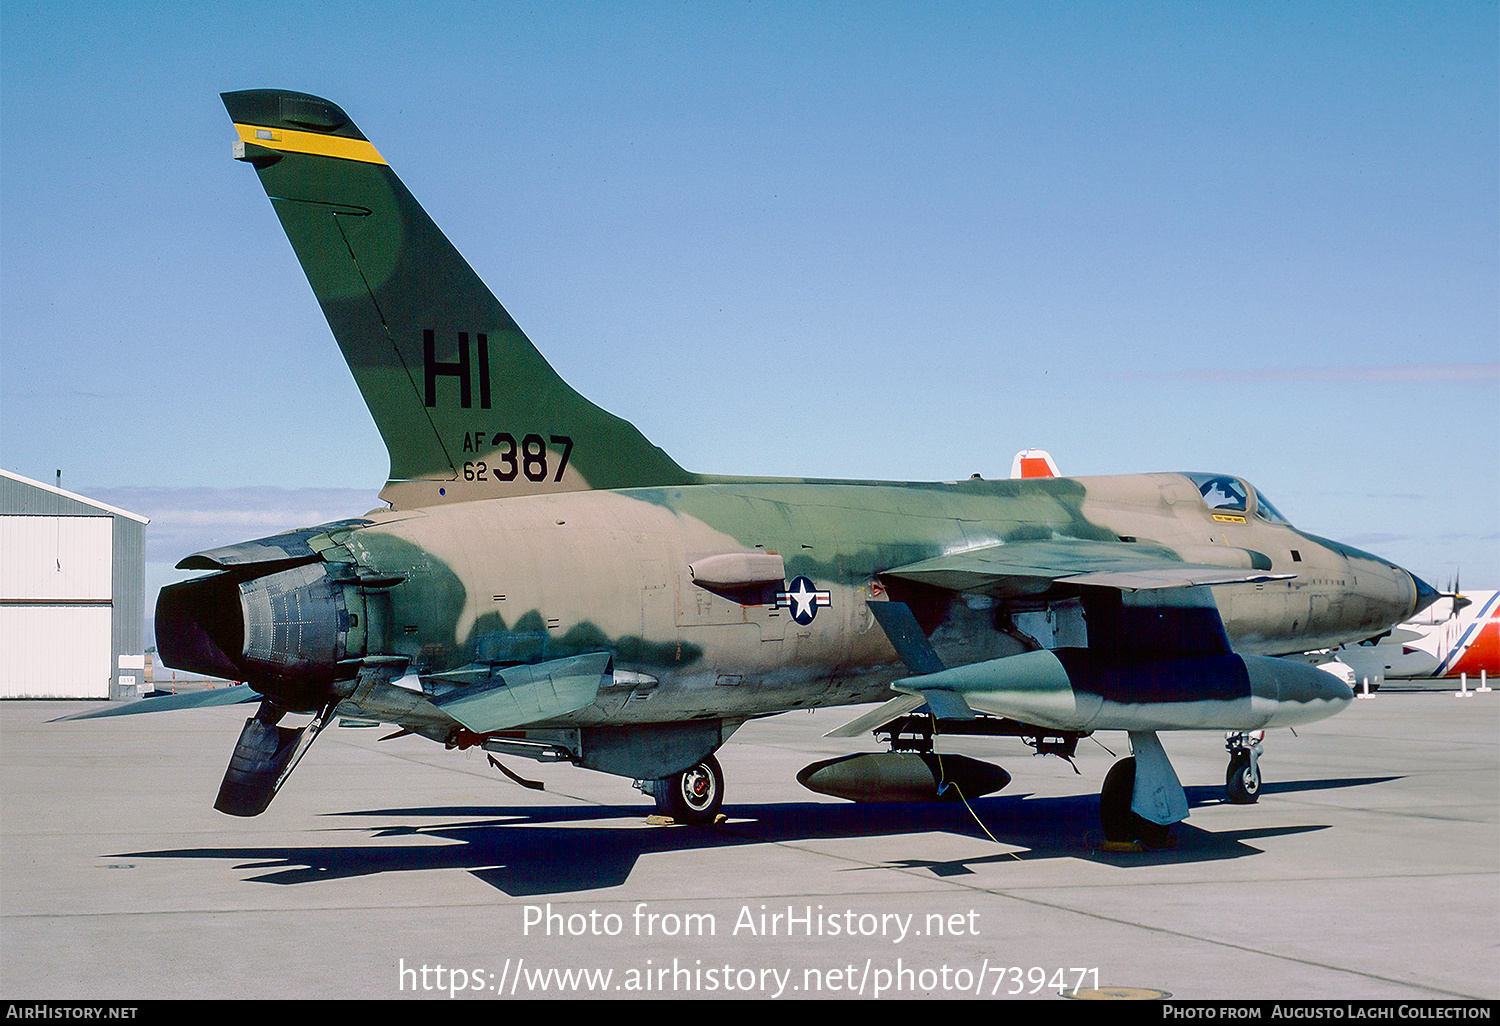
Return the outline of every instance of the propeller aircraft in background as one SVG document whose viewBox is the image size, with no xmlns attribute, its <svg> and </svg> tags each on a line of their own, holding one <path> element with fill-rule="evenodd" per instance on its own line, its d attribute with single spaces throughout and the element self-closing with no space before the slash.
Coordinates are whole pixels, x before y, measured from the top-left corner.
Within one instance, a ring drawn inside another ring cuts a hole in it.
<svg viewBox="0 0 1500 1026">
<path fill-rule="evenodd" d="M 1315 663 L 1340 662 L 1351 668 L 1357 684 L 1367 681 L 1373 691 L 1385 680 L 1458 679 L 1465 677 L 1478 681 L 1500 677 L 1500 591 L 1460 592 L 1456 578 L 1448 590 L 1418 616 L 1396 626 L 1389 634 L 1357 643 L 1347 643 L 1337 649 L 1311 654 Z"/>
</svg>

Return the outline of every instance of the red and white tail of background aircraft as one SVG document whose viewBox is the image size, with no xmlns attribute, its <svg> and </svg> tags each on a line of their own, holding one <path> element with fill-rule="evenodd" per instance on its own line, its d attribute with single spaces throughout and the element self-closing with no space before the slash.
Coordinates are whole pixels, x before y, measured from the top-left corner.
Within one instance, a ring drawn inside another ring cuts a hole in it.
<svg viewBox="0 0 1500 1026">
<path fill-rule="evenodd" d="M 1456 612 L 1454 597 L 1446 595 L 1422 613 L 1419 619 L 1401 624 L 1375 645 L 1346 646 L 1326 655 L 1350 666 L 1358 682 L 1368 678 L 1373 686 L 1383 679 L 1455 678 L 1465 674 L 1472 680 L 1479 680 L 1482 671 L 1490 678 L 1500 677 L 1500 591 L 1470 591 L 1462 594 Z"/>
<path fill-rule="evenodd" d="M 1029 449 L 1018 452 L 1014 458 L 1010 475 L 1011 479 L 1032 478 L 1047 478 L 1060 476 L 1055 462 L 1048 452 L 1038 449 Z"/>
<path fill-rule="evenodd" d="M 1435 639 L 1437 645 L 1424 645 L 1419 641 L 1405 642 L 1403 651 L 1431 650 L 1439 660 L 1438 668 L 1431 676 L 1452 677 L 1465 673 L 1476 678 L 1482 669 L 1491 677 L 1500 676 L 1500 591 L 1468 592 L 1469 605 L 1459 610 L 1457 615 L 1435 625 L 1424 640 Z M 1451 598 L 1447 603 L 1451 607 Z"/>
</svg>

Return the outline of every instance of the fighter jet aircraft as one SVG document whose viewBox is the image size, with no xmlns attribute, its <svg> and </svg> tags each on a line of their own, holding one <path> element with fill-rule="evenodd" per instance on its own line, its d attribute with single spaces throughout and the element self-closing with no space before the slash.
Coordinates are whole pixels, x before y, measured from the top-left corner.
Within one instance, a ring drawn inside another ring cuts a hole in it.
<svg viewBox="0 0 1500 1026">
<path fill-rule="evenodd" d="M 1194 473 L 918 483 L 713 477 L 685 470 L 631 426 L 565 385 L 343 110 L 324 98 L 258 89 L 222 96 L 238 135 L 233 154 L 257 172 L 390 452 L 386 510 L 187 556 L 178 566 L 207 574 L 162 590 L 155 617 L 160 657 L 166 665 L 248 682 L 232 695 L 260 701 L 235 746 L 215 807 L 231 815 L 259 815 L 332 716 L 384 721 L 448 747 L 562 761 L 632 779 L 677 821 L 712 821 L 726 790 L 715 752 L 745 720 L 800 708 L 884 702 L 834 734 L 883 736 L 891 749 L 804 769 L 808 786 L 861 800 L 932 798 L 1004 785 L 1003 769 L 934 754 L 934 737 L 952 733 L 1020 736 L 1041 751 L 1067 754 L 1092 730 L 1128 730 L 1135 754 L 1110 772 L 1100 802 L 1107 837 L 1151 839 L 1187 814 L 1186 799 L 1156 732 L 1187 729 L 1231 731 L 1230 792 L 1253 801 L 1260 782 L 1247 732 L 1328 717 L 1353 696 L 1329 673 L 1275 656 L 1375 637 L 1430 602 L 1437 593 L 1392 562 L 1294 529 L 1262 494 L 1234 475 Z M 286 714 L 311 714 L 304 727 L 282 726 Z"/>
</svg>

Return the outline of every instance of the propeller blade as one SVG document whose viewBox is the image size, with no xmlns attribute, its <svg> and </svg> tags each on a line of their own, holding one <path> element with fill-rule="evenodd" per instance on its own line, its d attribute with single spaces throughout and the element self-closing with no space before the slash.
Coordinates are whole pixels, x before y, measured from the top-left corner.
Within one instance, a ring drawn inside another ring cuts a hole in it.
<svg viewBox="0 0 1500 1026">
<path fill-rule="evenodd" d="M 1456 570 L 1450 580 L 1450 590 L 1443 596 L 1450 599 L 1450 607 L 1448 619 L 1455 618 L 1462 609 L 1472 604 L 1471 600 L 1462 595 L 1460 583 L 1460 570 Z"/>
</svg>

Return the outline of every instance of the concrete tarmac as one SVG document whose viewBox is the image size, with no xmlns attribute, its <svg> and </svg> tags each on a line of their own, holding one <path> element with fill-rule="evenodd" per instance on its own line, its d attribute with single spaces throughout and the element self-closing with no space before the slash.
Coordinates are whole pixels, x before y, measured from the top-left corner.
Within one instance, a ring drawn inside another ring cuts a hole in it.
<svg viewBox="0 0 1500 1026">
<path fill-rule="evenodd" d="M 234 820 L 210 807 L 248 706 L 91 721 L 48 722 L 82 703 L 0 703 L 0 991 L 7 999 L 326 998 L 612 996 L 1057 997 L 1057 987 L 1134 988 L 1181 998 L 1394 999 L 1500 998 L 1500 692 L 1464 700 L 1436 687 L 1381 692 L 1325 722 L 1268 736 L 1258 805 L 1225 804 L 1222 735 L 1182 733 L 1162 736 L 1193 805 L 1175 850 L 1122 855 L 1101 852 L 1096 792 L 1114 757 L 1086 738 L 1073 766 L 1010 741 L 942 740 L 939 747 L 1003 764 L 1015 778 L 1005 792 L 964 805 L 855 805 L 802 790 L 793 775 L 808 762 L 864 748 L 820 736 L 855 713 L 849 708 L 790 714 L 745 725 L 719 753 L 728 781 L 727 823 L 715 828 L 647 825 L 648 802 L 625 780 L 564 766 L 506 761 L 547 789 L 524 790 L 489 767 L 482 752 L 451 752 L 417 737 L 378 741 L 391 728 L 327 730 L 262 817 Z M 1123 756 L 1125 735 L 1109 732 L 1097 739 Z"/>
</svg>

